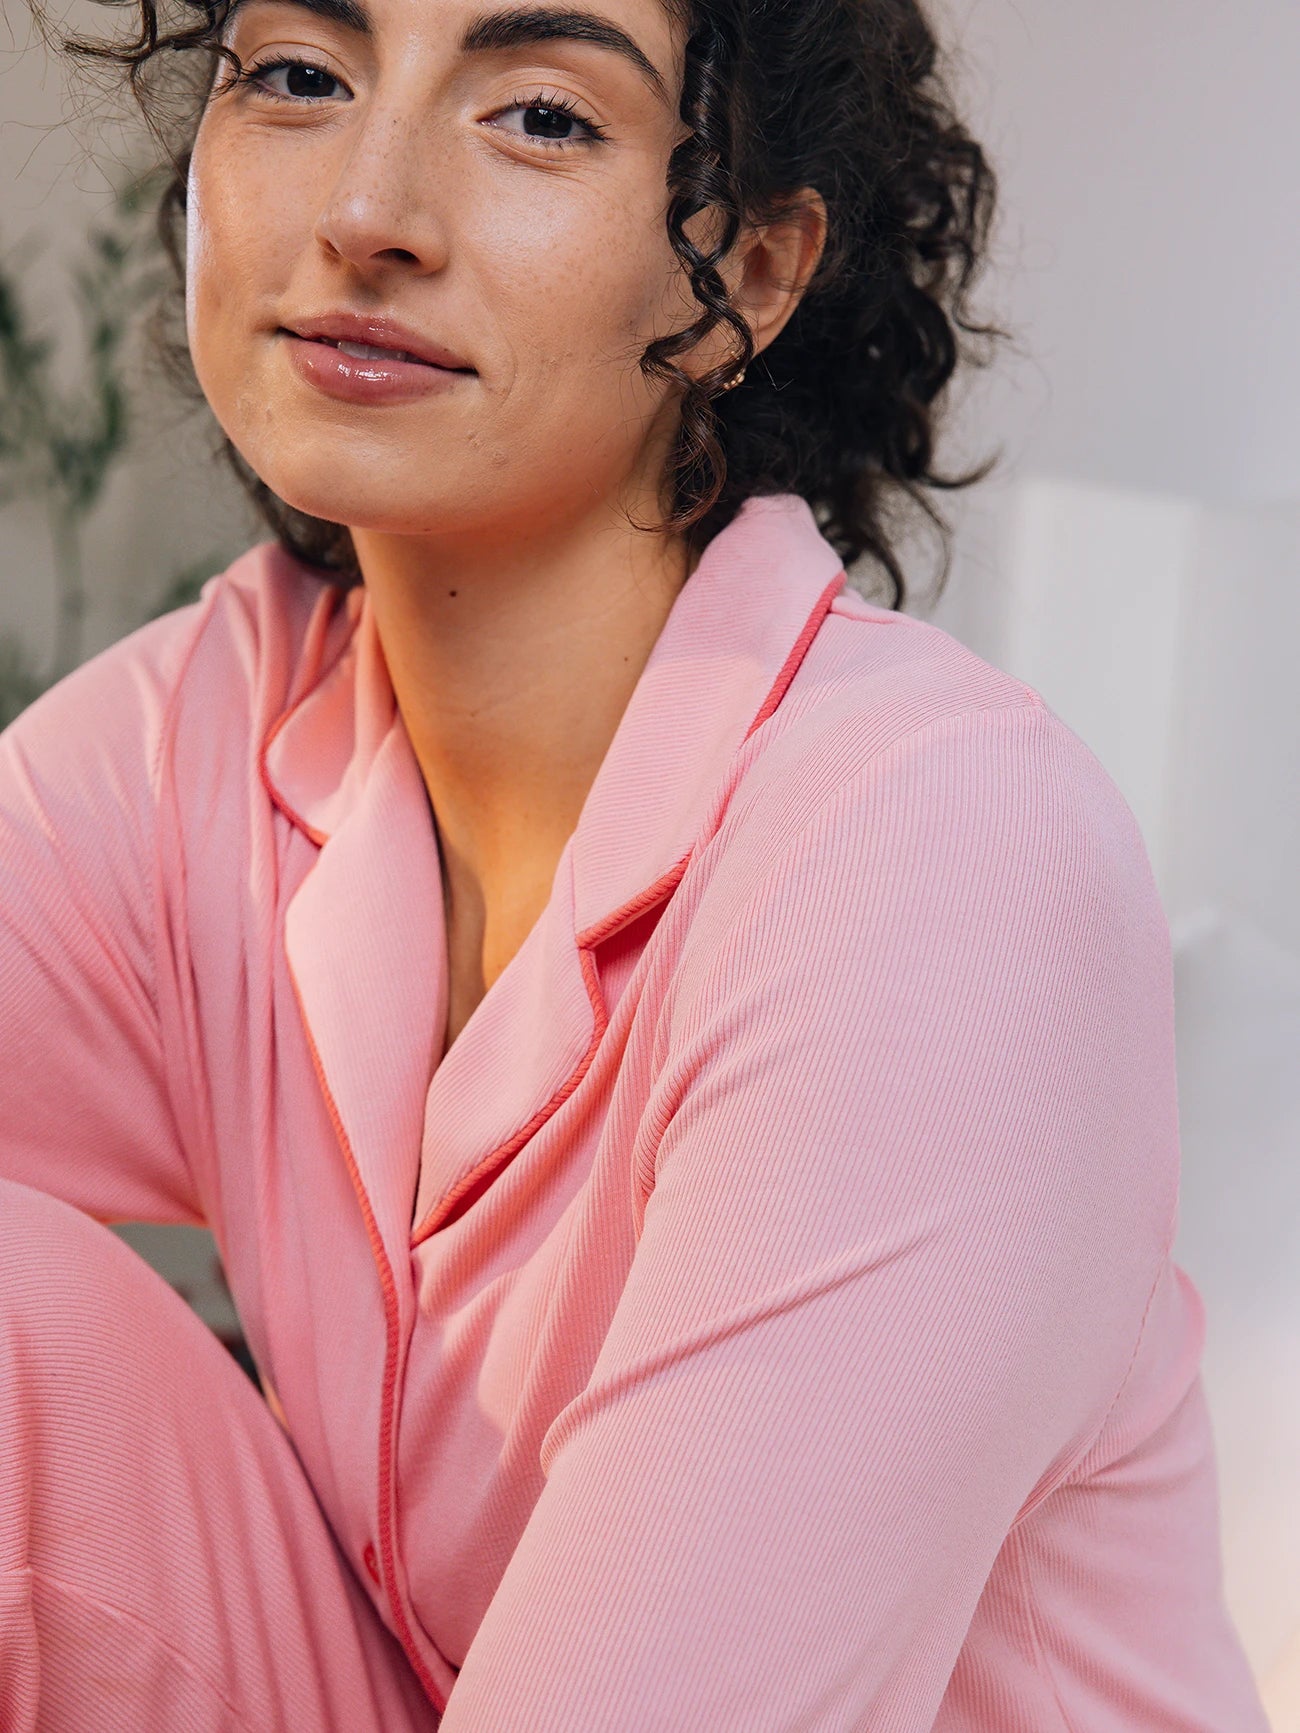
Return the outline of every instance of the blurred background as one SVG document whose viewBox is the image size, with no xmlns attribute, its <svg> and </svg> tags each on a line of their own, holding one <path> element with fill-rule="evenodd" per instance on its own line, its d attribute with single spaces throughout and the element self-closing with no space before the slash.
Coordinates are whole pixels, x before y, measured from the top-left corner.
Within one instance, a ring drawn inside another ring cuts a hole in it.
<svg viewBox="0 0 1300 1733">
<path fill-rule="evenodd" d="M 919 534 L 909 557 L 913 595 L 907 606 L 1034 686 L 1104 763 L 1138 816 L 1174 938 L 1183 1180 L 1175 1254 L 1207 1302 L 1204 1372 L 1221 1468 L 1225 1592 L 1278 1733 L 1300 1733 L 1300 1377 L 1300 703 L 1300 347 L 1292 333 L 1299 306 L 1300 10 L 1293 0 L 931 0 L 967 112 L 1001 179 L 1002 207 L 980 309 L 1016 335 L 991 374 L 975 374 L 956 395 L 945 461 L 954 470 L 1001 448 L 1000 468 L 970 493 L 937 500 L 954 528 L 954 566 L 937 604 L 928 594 L 939 549 Z M 115 195 L 150 159 L 125 103 L 97 93 L 42 46 L 23 0 L 4 0 L 0 36 L 0 726 L 58 673 L 197 588 L 263 534 L 214 452 L 214 426 L 152 366 L 130 323 L 158 264 L 140 214 Z M 243 1347 L 210 1237 L 198 1230 L 127 1224 L 116 1229 L 180 1289 L 237 1356 Z M 82 1 L 54 16 L 95 34 L 112 25 L 112 13 Z"/>
</svg>

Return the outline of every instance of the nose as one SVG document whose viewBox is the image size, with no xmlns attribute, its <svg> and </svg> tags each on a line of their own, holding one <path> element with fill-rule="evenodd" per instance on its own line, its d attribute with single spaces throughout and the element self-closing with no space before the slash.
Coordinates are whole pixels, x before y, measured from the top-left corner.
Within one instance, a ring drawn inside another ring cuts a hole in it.
<svg viewBox="0 0 1300 1733">
<path fill-rule="evenodd" d="M 447 260 L 447 233 L 432 196 L 435 186 L 428 139 L 415 116 L 394 106 L 368 109 L 349 130 L 346 157 L 315 222 L 315 235 L 324 248 L 364 273 L 394 266 L 418 273 L 437 271 Z"/>
</svg>

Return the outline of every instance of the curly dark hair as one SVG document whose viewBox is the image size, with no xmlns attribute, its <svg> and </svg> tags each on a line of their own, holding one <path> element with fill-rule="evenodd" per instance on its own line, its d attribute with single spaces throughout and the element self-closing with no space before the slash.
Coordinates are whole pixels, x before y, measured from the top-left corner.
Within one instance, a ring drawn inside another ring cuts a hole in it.
<svg viewBox="0 0 1300 1733">
<path fill-rule="evenodd" d="M 890 531 L 892 507 L 911 500 L 939 531 L 944 553 L 938 588 L 942 591 L 951 565 L 950 529 L 925 490 L 966 488 L 988 476 L 1002 453 L 963 475 L 944 476 L 933 468 L 940 400 L 961 361 L 987 366 L 991 354 L 960 338 L 1008 338 L 1008 331 L 972 320 L 969 295 L 985 264 L 997 193 L 995 171 L 956 113 L 935 33 L 918 0 L 663 0 L 687 40 L 680 116 L 691 131 L 668 160 L 668 233 L 700 308 L 689 328 L 649 343 L 639 365 L 680 392 L 680 421 L 670 461 L 671 514 L 654 530 L 680 533 L 697 554 L 753 494 L 802 494 L 846 565 L 872 555 L 892 584 L 891 609 L 903 608 L 908 590 Z M 187 171 L 198 123 L 219 56 L 240 64 L 218 41 L 231 0 L 102 0 L 137 12 L 138 34 L 125 43 L 60 37 L 62 50 L 127 69 L 132 91 L 166 157 L 167 178 L 158 205 L 159 233 L 182 286 Z M 745 221 L 770 221 L 810 185 L 824 197 L 830 223 L 823 255 L 795 313 L 757 361 L 749 326 L 730 304 L 719 268 Z M 299 512 L 274 495 L 225 439 L 223 452 L 278 540 L 293 553 L 345 585 L 361 581 L 349 529 Z M 722 325 L 736 338 L 732 356 L 696 380 L 676 360 Z M 711 206 L 722 217 L 713 249 L 702 253 L 684 233 L 691 216 Z M 184 346 L 172 339 L 172 373 L 196 386 Z M 744 366 L 747 378 L 731 391 L 722 388 Z"/>
</svg>

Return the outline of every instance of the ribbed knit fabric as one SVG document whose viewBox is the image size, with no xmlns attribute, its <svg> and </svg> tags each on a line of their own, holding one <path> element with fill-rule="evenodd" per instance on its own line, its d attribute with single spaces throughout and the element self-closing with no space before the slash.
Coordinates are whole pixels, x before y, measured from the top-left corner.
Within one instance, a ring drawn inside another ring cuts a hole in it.
<svg viewBox="0 0 1300 1733">
<path fill-rule="evenodd" d="M 560 860 L 547 909 L 435 1069 L 448 998 L 437 837 L 363 588 L 339 593 L 269 544 L 251 550 L 186 607 L 146 626 L 61 681 L 0 736 L 0 1172 L 101 1218 L 211 1223 L 264 1385 L 342 1549 L 450 1733 L 1268 1733 L 1255 1686 L 1222 1599 L 1216 1463 L 1199 1369 L 1206 1317 L 1193 1283 L 1171 1259 L 1180 1175 L 1169 932 L 1134 815 L 1094 755 L 1034 692 L 936 628 L 858 598 L 801 498 L 751 499 L 678 596 Z M 22 1666 L 29 1625 L 0 1630 L 0 1656 Z"/>
<path fill-rule="evenodd" d="M 339 1549 L 289 1442 L 241 1368 L 180 1296 L 108 1228 L 48 1193 L 0 1178 L 0 1726 L 4 1733 L 434 1733 L 438 1714 Z"/>
</svg>

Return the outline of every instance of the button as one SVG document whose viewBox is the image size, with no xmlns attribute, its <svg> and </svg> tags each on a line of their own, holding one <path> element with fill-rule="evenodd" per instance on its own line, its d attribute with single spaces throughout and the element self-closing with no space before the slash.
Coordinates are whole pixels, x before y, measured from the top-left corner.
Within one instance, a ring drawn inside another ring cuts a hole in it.
<svg viewBox="0 0 1300 1733">
<path fill-rule="evenodd" d="M 376 1585 L 380 1586 L 381 1578 L 376 1553 L 373 1543 L 368 1542 L 363 1553 L 363 1560 L 369 1574 Z"/>
</svg>

